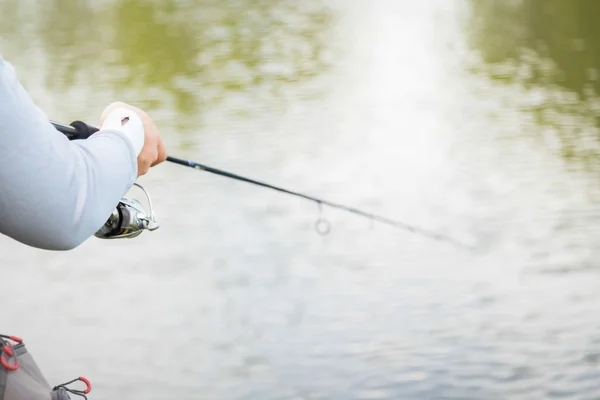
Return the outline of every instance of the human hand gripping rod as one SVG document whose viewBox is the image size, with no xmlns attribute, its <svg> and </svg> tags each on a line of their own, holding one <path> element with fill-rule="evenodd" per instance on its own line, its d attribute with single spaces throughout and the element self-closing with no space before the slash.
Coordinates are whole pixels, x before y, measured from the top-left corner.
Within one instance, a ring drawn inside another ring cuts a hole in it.
<svg viewBox="0 0 600 400">
<path fill-rule="evenodd" d="M 149 208 L 147 212 L 141 202 L 135 199 L 122 198 L 117 205 L 102 227 L 95 232 L 94 236 L 103 239 L 112 239 L 133 238 L 138 236 L 145 230 L 153 231 L 159 228 L 153 209 L 151 199 L 147 191 L 138 183 L 133 184 L 141 189 L 145 196 L 148 203 Z M 100 129 L 88 125 L 80 121 L 76 121 L 69 126 L 51 122 L 57 130 L 63 133 L 71 140 L 79 140 L 86 139 Z"/>
<path fill-rule="evenodd" d="M 316 202 L 320 210 L 323 205 L 339 209 L 385 224 L 413 233 L 419 234 L 430 239 L 446 242 L 463 248 L 472 249 L 472 247 L 448 236 L 414 226 L 382 216 L 370 213 L 354 208 L 285 189 L 191 161 L 168 156 L 167 161 L 229 178 L 267 188 Z M 96 237 L 106 239 L 131 238 L 138 236 L 145 230 L 154 230 L 159 227 L 153 211 L 150 196 L 142 186 L 135 183 L 145 193 L 149 206 L 149 212 L 146 212 L 140 202 L 134 199 L 122 199 L 103 227 L 95 233 Z M 100 129 L 89 125 L 81 121 L 75 121 L 68 126 L 50 121 L 56 129 L 67 136 L 71 140 L 77 140 L 86 139 Z M 330 223 L 320 216 L 315 225 L 317 232 L 324 235 L 330 232 Z"/>
</svg>

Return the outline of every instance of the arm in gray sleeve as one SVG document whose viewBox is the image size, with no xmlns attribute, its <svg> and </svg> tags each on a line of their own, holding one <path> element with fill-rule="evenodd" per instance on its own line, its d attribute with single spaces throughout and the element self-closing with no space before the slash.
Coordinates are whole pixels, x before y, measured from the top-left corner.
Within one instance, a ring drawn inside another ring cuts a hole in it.
<svg viewBox="0 0 600 400">
<path fill-rule="evenodd" d="M 53 127 L 44 113 L 36 107 L 19 82 L 13 67 L 0 57 L 0 232 L 20 242 L 37 248 L 51 250 L 69 250 L 78 246 L 94 234 L 105 222 L 123 195 L 131 188 L 137 176 L 137 157 L 131 139 L 122 132 L 115 130 L 102 130 L 86 140 L 70 141 Z"/>
</svg>

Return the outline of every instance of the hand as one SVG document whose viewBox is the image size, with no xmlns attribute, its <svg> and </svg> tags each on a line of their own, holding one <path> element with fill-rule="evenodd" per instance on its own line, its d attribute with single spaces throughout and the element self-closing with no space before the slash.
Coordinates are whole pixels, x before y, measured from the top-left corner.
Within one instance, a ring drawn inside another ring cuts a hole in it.
<svg viewBox="0 0 600 400">
<path fill-rule="evenodd" d="M 110 112 L 119 108 L 125 108 L 133 111 L 139 116 L 142 121 L 144 130 L 144 144 L 140 153 L 137 158 L 138 168 L 138 177 L 146 174 L 150 168 L 161 163 L 166 160 L 167 154 L 159 131 L 147 113 L 138 108 L 122 102 L 113 102 L 105 108 L 100 119 L 100 125 L 101 127 Z"/>
</svg>

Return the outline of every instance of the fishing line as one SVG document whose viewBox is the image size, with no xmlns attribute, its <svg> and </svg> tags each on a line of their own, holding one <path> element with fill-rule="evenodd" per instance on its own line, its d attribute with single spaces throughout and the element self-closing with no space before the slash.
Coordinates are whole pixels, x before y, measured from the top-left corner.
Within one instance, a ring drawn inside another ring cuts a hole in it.
<svg viewBox="0 0 600 400">
<path fill-rule="evenodd" d="M 305 199 L 316 203 L 319 208 L 319 217 L 315 224 L 315 230 L 321 235 L 326 235 L 330 233 L 331 229 L 331 223 L 323 217 L 323 205 L 342 210 L 369 219 L 372 228 L 373 222 L 378 222 L 384 224 L 435 240 L 450 243 L 461 247 L 468 248 L 470 247 L 446 235 L 425 229 L 383 216 L 360 210 L 356 208 L 325 200 L 304 194 L 279 187 L 205 165 L 188 160 L 168 156 L 167 161 L 236 180 L 252 184 Z M 67 136 L 70 140 L 85 139 L 99 130 L 80 121 L 75 121 L 69 126 L 50 121 L 56 129 Z"/>
</svg>

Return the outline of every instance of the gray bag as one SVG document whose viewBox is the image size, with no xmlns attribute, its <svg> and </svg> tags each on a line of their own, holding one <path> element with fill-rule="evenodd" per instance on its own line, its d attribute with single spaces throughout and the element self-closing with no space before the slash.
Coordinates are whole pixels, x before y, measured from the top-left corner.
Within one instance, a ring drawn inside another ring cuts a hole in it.
<svg viewBox="0 0 600 400">
<path fill-rule="evenodd" d="M 29 354 L 21 338 L 11 336 L 0 335 L 0 400 L 67 400 L 71 399 L 69 393 L 81 396 L 85 399 L 88 399 L 85 395 L 91 391 L 91 386 L 88 380 L 84 377 L 80 377 L 69 382 L 56 386 L 52 388 L 48 383 L 44 377 L 30 353 Z M 85 383 L 87 387 L 85 390 L 74 390 L 66 386 L 77 381 L 81 381 Z"/>
</svg>

